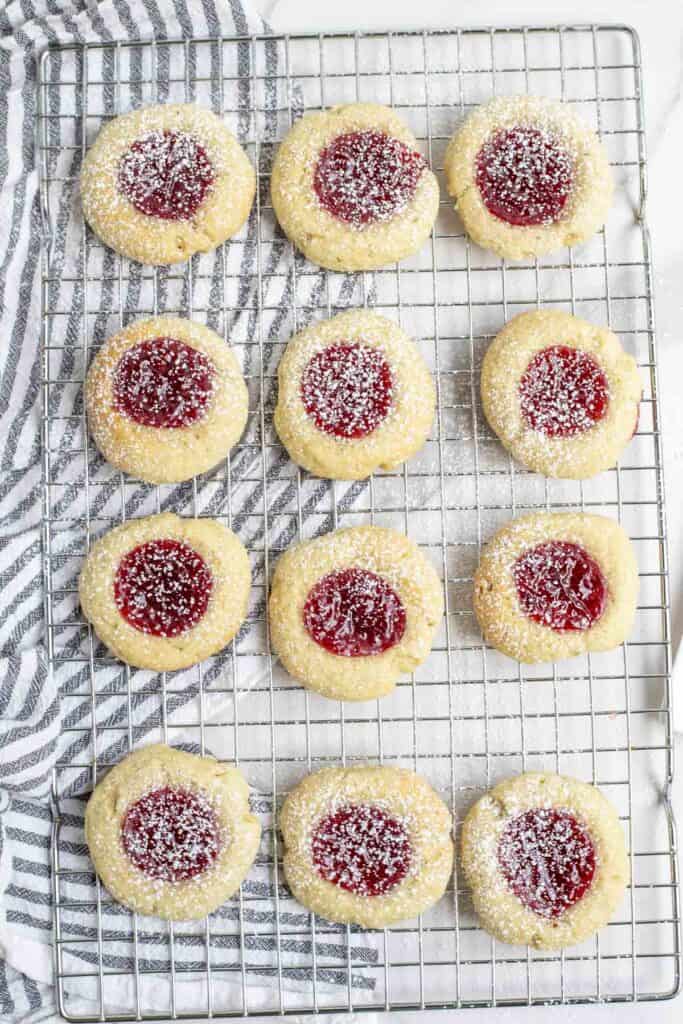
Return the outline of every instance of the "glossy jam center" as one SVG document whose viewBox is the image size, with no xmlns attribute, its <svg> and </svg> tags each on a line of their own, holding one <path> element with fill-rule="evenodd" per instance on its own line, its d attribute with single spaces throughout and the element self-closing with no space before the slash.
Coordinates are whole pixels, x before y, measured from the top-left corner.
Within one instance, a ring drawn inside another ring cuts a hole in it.
<svg viewBox="0 0 683 1024">
<path fill-rule="evenodd" d="M 159 337 L 145 340 L 126 350 L 117 364 L 113 376 L 113 396 L 115 409 L 142 425 L 161 428 L 183 428 L 191 426 L 204 416 L 212 393 L 215 367 L 204 353 L 175 338 Z"/>
<path fill-rule="evenodd" d="M 389 219 L 406 206 L 414 194 L 420 177 L 426 166 L 424 158 L 397 139 L 375 130 L 366 130 L 337 136 L 320 154 L 314 171 L 313 186 L 321 206 L 333 216 L 356 227 Z"/>
<path fill-rule="evenodd" d="M 595 849 L 590 835 L 570 813 L 552 808 L 534 808 L 510 820 L 505 827 L 499 840 L 497 853 L 499 866 L 510 888 L 525 906 L 540 916 L 547 918 L 556 918 L 581 899 L 590 887 L 594 876 L 596 861 Z"/>
<path fill-rule="evenodd" d="M 399 596 L 380 575 L 358 568 L 350 568 L 333 572 L 323 577 L 310 591 L 304 606 L 303 617 L 305 628 L 314 641 L 331 653 L 342 656 L 355 657 L 379 654 L 400 642 L 406 627 L 406 613 Z"/>
<path fill-rule="evenodd" d="M 526 551 L 515 562 L 513 573 L 519 602 L 524 614 L 535 622 L 560 632 L 587 630 L 603 613 L 607 597 L 607 583 L 599 566 L 582 546 L 563 541 L 548 541 Z"/>
<path fill-rule="evenodd" d="M 301 395 L 304 408 L 319 430 L 340 438 L 361 438 L 371 433 L 385 419 L 391 407 L 393 396 L 393 379 L 390 367 L 382 352 L 370 346 L 357 344 L 340 344 L 330 346 L 315 354 L 309 362 L 302 377 Z"/>
<path fill-rule="evenodd" d="M 214 180 L 214 170 L 206 151 L 194 136 L 183 131 L 151 131 L 135 141 L 121 158 L 118 171 L 118 189 L 141 214 L 166 220 L 187 220 L 193 217 L 203 202 Z"/>
<path fill-rule="evenodd" d="M 484 203 L 491 214 L 513 225 L 526 226 L 554 223 L 561 216 L 572 187 L 574 168 L 573 158 L 556 135 L 537 127 L 523 125 L 498 131 L 485 142 L 478 154 L 476 164 L 476 182 Z"/>
<path fill-rule="evenodd" d="M 221 835 L 215 812 L 206 798 L 200 794 L 180 788 L 163 787 L 147 793 L 128 808 L 121 826 L 121 839 L 126 854 L 136 867 L 150 878 L 171 882 L 179 882 L 198 876 L 211 866 L 221 849 Z"/>
<path fill-rule="evenodd" d="M 147 542 L 133 549 L 122 558 L 114 582 L 115 603 L 120 613 L 129 624 L 141 632 L 160 637 L 175 637 L 194 627 L 203 617 L 208 606 L 213 584 L 211 571 L 199 554 L 187 544 L 173 539 L 161 539 Z"/>
<path fill-rule="evenodd" d="M 318 874 L 326 880 L 360 896 L 377 896 L 388 892 L 402 881 L 410 867 L 412 851 L 408 833 L 403 823 L 376 806 L 360 805 L 347 805 L 321 820 L 316 826 L 312 836 L 312 859 Z"/>
<path fill-rule="evenodd" d="M 570 437 L 585 432 L 605 416 L 609 403 L 609 384 L 603 371 L 593 355 L 579 349 L 558 345 L 539 351 L 529 363 L 521 379 L 519 389 L 521 414 L 529 427 L 550 437 Z"/>
</svg>

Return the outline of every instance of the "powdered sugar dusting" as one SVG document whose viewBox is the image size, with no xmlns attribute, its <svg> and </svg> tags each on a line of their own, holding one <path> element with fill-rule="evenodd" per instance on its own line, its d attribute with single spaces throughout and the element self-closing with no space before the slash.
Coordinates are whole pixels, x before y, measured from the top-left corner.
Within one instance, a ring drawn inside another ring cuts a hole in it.
<svg viewBox="0 0 683 1024">
<path fill-rule="evenodd" d="M 596 852 L 591 836 L 571 813 L 554 808 L 536 807 L 512 818 L 507 823 L 499 839 L 497 851 L 498 864 L 510 888 L 526 907 L 543 918 L 556 918 L 580 900 L 592 885 L 596 864 Z"/>
<path fill-rule="evenodd" d="M 134 628 L 144 633 L 159 637 L 174 637 L 186 632 L 199 623 L 207 610 L 213 586 L 212 573 L 200 555 L 189 544 L 171 539 L 156 539 L 138 546 L 125 555 L 118 567 L 114 582 L 114 599 L 119 613 Z"/>
<path fill-rule="evenodd" d="M 366 928 L 377 928 L 412 918 L 440 899 L 450 878 L 453 859 L 452 820 L 448 808 L 424 778 L 405 769 L 361 764 L 345 768 L 327 768 L 307 776 L 287 795 L 280 818 L 284 847 L 284 872 L 291 891 L 300 903 L 329 921 L 354 923 Z"/>
<path fill-rule="evenodd" d="M 321 206 L 334 217 L 358 229 L 368 224 L 388 221 L 407 206 L 414 194 L 421 175 L 427 164 L 423 157 L 396 138 L 374 129 L 342 134 L 333 139 L 320 153 L 314 170 L 313 187 Z"/>
<path fill-rule="evenodd" d="M 540 124 L 503 128 L 491 136 L 480 149 L 476 161 L 476 183 L 488 211 L 500 219 L 517 226 L 549 225 L 560 219 L 571 191 L 574 177 L 574 159 L 564 140 L 552 130 Z"/>
<path fill-rule="evenodd" d="M 371 433 L 385 420 L 392 406 L 394 391 L 394 381 L 389 363 L 380 349 L 360 344 L 341 343 L 323 348 L 311 358 L 303 373 L 301 383 L 301 397 L 306 412 L 322 432 L 346 439 L 364 437 Z"/>
<path fill-rule="evenodd" d="M 519 385 L 520 408 L 522 416 L 530 428 L 551 437 L 571 437 L 589 430 L 606 415 L 610 397 L 608 380 L 598 362 L 590 353 L 572 347 L 557 345 L 538 351 L 526 368 Z"/>
<path fill-rule="evenodd" d="M 311 590 L 306 600 L 303 611 L 304 626 L 314 641 L 333 654 L 346 657 L 359 657 L 379 654 L 400 642 L 406 629 L 406 612 L 399 596 L 383 577 L 367 570 L 354 567 L 326 574 Z"/>
<path fill-rule="evenodd" d="M 188 220 L 193 217 L 205 199 L 214 181 L 215 173 L 206 151 L 194 135 L 183 131 L 155 130 L 143 135 L 132 144 L 120 160 L 118 171 L 118 186 L 120 191 L 140 213 L 165 220 Z"/>
<path fill-rule="evenodd" d="M 169 337 L 158 337 L 144 340 L 126 350 L 115 367 L 112 378 L 113 404 L 115 409 L 142 425 L 163 428 L 185 428 L 199 421 L 205 414 L 212 394 L 216 369 L 210 359 L 202 352 L 177 339 Z"/>
<path fill-rule="evenodd" d="M 150 879 L 173 883 L 197 877 L 208 870 L 216 859 L 224 843 L 215 811 L 204 794 L 183 788 L 174 788 L 166 786 L 151 791 L 140 798 L 127 809 L 121 824 L 121 842 L 126 854 L 133 864 Z"/>
<path fill-rule="evenodd" d="M 526 550 L 514 563 L 513 574 L 519 602 L 523 613 L 537 623 L 557 631 L 582 631 L 590 628 L 602 616 L 607 600 L 607 582 L 598 564 L 582 546 L 564 541 L 552 540 Z"/>
<path fill-rule="evenodd" d="M 409 871 L 412 855 L 410 838 L 404 822 L 376 805 L 347 804 L 321 819 L 314 828 L 311 839 L 311 853 L 315 869 L 322 878 L 346 890 L 361 896 L 374 897 L 388 892 L 401 882 Z"/>
</svg>

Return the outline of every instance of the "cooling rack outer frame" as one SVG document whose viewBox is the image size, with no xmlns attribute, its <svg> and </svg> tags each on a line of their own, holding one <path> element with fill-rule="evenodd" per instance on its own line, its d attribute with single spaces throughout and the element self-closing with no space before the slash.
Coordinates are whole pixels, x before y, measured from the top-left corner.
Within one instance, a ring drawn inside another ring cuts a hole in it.
<svg viewBox="0 0 683 1024">
<path fill-rule="evenodd" d="M 629 810 L 637 771 L 631 767 L 636 753 L 652 751 L 653 756 L 662 755 L 661 780 L 658 780 L 661 799 L 661 814 L 666 822 L 667 849 L 650 855 L 668 858 L 668 880 L 631 885 L 630 920 L 625 923 L 631 929 L 631 953 L 601 953 L 599 942 L 592 954 L 573 956 L 571 951 L 539 959 L 527 951 L 525 955 L 511 952 L 493 942 L 478 956 L 464 951 L 477 927 L 459 920 L 459 904 L 465 895 L 456 880 L 453 896 L 455 919 L 451 928 L 456 933 L 455 953 L 451 959 L 429 961 L 426 950 L 433 936 L 444 942 L 450 941 L 447 927 L 420 923 L 404 931 L 415 941 L 417 951 L 409 964 L 391 962 L 391 932 L 377 933 L 377 944 L 372 946 L 378 955 L 377 970 L 384 978 L 378 1001 L 363 1003 L 352 989 L 352 972 L 359 964 L 352 958 L 352 938 L 357 938 L 350 929 L 325 929 L 325 923 L 310 920 L 307 931 L 312 961 L 310 995 L 295 1005 L 288 1005 L 283 976 L 297 977 L 295 967 L 293 976 L 282 963 L 287 935 L 280 932 L 278 895 L 274 896 L 276 924 L 274 928 L 276 964 L 267 981 L 276 993 L 273 1007 L 250 1008 L 246 980 L 244 934 L 239 933 L 241 963 L 235 973 L 242 976 L 241 1005 L 237 1008 L 213 1005 L 211 986 L 216 969 L 211 966 L 209 947 L 212 932 L 207 924 L 207 960 L 202 972 L 206 980 L 206 1003 L 185 1011 L 176 1002 L 176 962 L 173 942 L 181 942 L 170 928 L 168 968 L 157 973 L 169 980 L 171 989 L 168 1012 L 148 1009 L 140 995 L 144 972 L 137 957 L 138 925 L 135 920 L 135 963 L 129 973 L 135 985 L 136 1004 L 132 1011 L 120 1012 L 105 1006 L 104 981 L 114 973 L 102 967 L 104 946 L 103 918 L 106 912 L 106 895 L 96 881 L 97 897 L 92 907 L 95 938 L 90 940 L 92 950 L 94 944 L 96 971 L 82 974 L 64 968 L 65 947 L 73 940 L 65 937 L 63 916 L 69 908 L 61 895 L 61 880 L 70 875 L 60 855 L 62 831 L 67 817 L 62 810 L 63 800 L 60 770 L 71 766 L 58 766 L 53 784 L 53 839 L 52 840 L 53 925 L 54 925 L 55 975 L 60 1013 L 69 1021 L 192 1019 L 197 1017 L 231 1017 L 340 1012 L 341 1011 L 403 1010 L 441 1008 L 442 1010 L 477 1006 L 523 1006 L 523 1005 L 593 1003 L 595 1000 L 608 1003 L 672 999 L 681 990 L 681 919 L 678 874 L 676 865 L 676 828 L 670 798 L 673 783 L 671 692 L 669 686 L 670 630 L 668 620 L 668 574 L 661 432 L 659 422 L 657 368 L 655 354 L 652 252 L 649 230 L 646 222 L 647 176 L 641 54 L 637 33 L 629 25 L 578 25 L 443 29 L 435 31 L 226 36 L 146 41 L 99 42 L 47 48 L 39 58 L 38 117 L 36 122 L 36 152 L 39 159 L 41 218 L 43 230 L 41 292 L 42 293 L 41 384 L 43 400 L 42 443 L 43 442 L 43 568 L 49 666 L 54 670 L 60 662 L 59 630 L 65 628 L 64 622 L 55 623 L 55 594 L 53 585 L 53 541 L 58 520 L 55 519 L 53 488 L 58 487 L 51 458 L 51 426 L 54 418 L 51 403 L 55 383 L 51 361 L 52 321 L 58 314 L 55 309 L 51 277 L 50 246 L 55 242 L 48 190 L 56 183 L 50 173 L 49 145 L 46 145 L 46 123 L 51 119 L 50 91 L 60 88 L 61 82 L 51 77 L 47 69 L 55 54 L 75 53 L 86 66 L 88 54 L 98 51 L 116 54 L 117 91 L 119 88 L 121 54 L 132 49 L 152 54 L 152 61 L 161 48 L 177 48 L 185 53 L 185 87 L 188 99 L 196 82 L 189 82 L 187 56 L 193 46 L 220 46 L 221 60 L 225 47 L 248 47 L 250 58 L 256 64 L 256 47 L 267 44 L 283 47 L 285 70 L 279 74 L 286 82 L 289 116 L 292 116 L 292 80 L 316 78 L 309 74 L 297 75 L 292 64 L 292 48 L 301 44 L 319 49 L 322 105 L 330 105 L 324 97 L 325 72 L 322 69 L 322 53 L 328 41 L 338 41 L 350 48 L 354 68 L 348 73 L 345 69 L 328 77 L 354 78 L 357 96 L 362 77 L 369 73 L 359 66 L 359 53 L 364 40 L 386 41 L 389 63 L 386 75 L 391 93 L 402 73 L 392 68 L 392 50 L 398 53 L 398 43 L 422 46 L 422 68 L 407 73 L 421 75 L 425 81 L 425 134 L 418 135 L 432 159 L 432 146 L 436 149 L 442 140 L 432 128 L 429 77 L 439 71 L 427 67 L 427 48 L 430 40 L 451 38 L 457 48 L 453 66 L 442 73 L 459 77 L 461 88 L 466 75 L 490 77 L 495 91 L 497 75 L 518 74 L 528 83 L 534 71 L 556 71 L 561 76 L 563 96 L 567 71 L 594 74 L 594 102 L 600 123 L 601 108 L 609 99 L 601 95 L 601 76 L 604 78 L 613 71 L 633 72 L 633 95 L 620 98 L 634 106 L 636 125 L 637 159 L 615 163 L 627 169 L 636 166 L 637 192 L 633 230 L 638 232 L 642 241 L 642 259 L 636 265 L 642 270 L 642 288 L 623 299 L 645 302 L 646 329 L 632 332 L 647 335 L 647 358 L 641 365 L 648 367 L 653 459 L 635 468 L 653 472 L 653 486 L 657 489 L 654 504 L 658 523 L 654 540 L 657 554 L 652 563 L 657 567 L 645 574 L 655 576 L 660 590 L 659 600 L 651 607 L 660 615 L 661 640 L 656 641 L 662 649 L 663 669 L 658 675 L 662 684 L 662 707 L 656 711 L 662 734 L 659 742 L 650 746 L 632 741 L 633 723 L 647 713 L 647 708 L 631 708 L 628 695 L 629 680 L 641 677 L 630 675 L 626 651 L 624 652 L 624 706 L 617 715 L 625 721 L 625 739 L 615 745 L 615 752 L 627 762 L 626 779 L 614 781 L 627 788 Z M 471 388 L 470 410 L 475 462 L 470 476 L 477 492 L 471 507 L 476 509 L 478 543 L 482 542 L 482 520 L 493 506 L 485 504 L 483 486 L 489 479 L 489 472 L 477 461 L 477 451 L 489 440 L 477 432 L 480 429 L 473 381 L 476 373 L 474 342 L 480 338 L 472 320 L 478 308 L 493 305 L 488 299 L 475 300 L 473 288 L 486 272 L 492 272 L 489 266 L 477 266 L 471 246 L 460 232 L 437 234 L 431 240 L 432 297 L 429 303 L 422 303 L 434 311 L 435 368 L 439 388 L 438 428 L 439 469 L 432 473 L 437 480 L 440 478 L 441 498 L 433 512 L 441 516 L 442 526 L 452 507 L 446 503 L 444 480 L 444 450 L 451 441 L 444 423 L 457 404 L 451 406 L 444 396 L 451 373 L 468 375 Z M 460 269 L 466 281 L 467 297 L 460 305 L 469 313 L 469 330 L 455 339 L 469 345 L 469 363 L 465 371 L 439 369 L 439 313 L 449 305 L 438 295 L 440 273 L 436 252 L 443 240 L 458 239 L 466 251 L 466 265 Z M 671 982 L 666 988 L 649 990 L 639 984 L 640 965 L 657 954 L 636 951 L 635 933 L 642 924 L 663 929 L 665 926 L 671 934 L 671 949 L 665 954 L 671 966 Z M 547 482 L 543 499 L 516 499 L 516 487 L 523 489 L 523 476 L 510 465 L 511 497 L 504 507 L 513 514 L 518 508 L 581 506 L 591 509 L 604 505 L 614 507 L 618 513 L 638 502 L 623 497 L 619 471 L 616 471 L 616 498 L 593 500 L 582 492 L 579 501 L 558 501 L 549 495 Z M 325 1002 L 328 992 L 317 980 L 320 967 L 315 963 L 319 941 L 331 936 L 346 944 L 346 986 L 338 986 L 330 1003 Z M 603 256 L 584 265 L 570 252 L 560 269 L 567 271 L 571 282 L 571 308 L 582 305 L 580 295 L 574 293 L 580 272 L 604 265 L 604 292 L 598 297 L 604 303 L 608 321 L 610 317 L 610 270 L 623 265 L 608 256 L 607 240 L 603 233 Z M 264 243 L 259 218 L 270 212 L 261 188 L 256 206 L 256 342 L 253 342 L 263 353 L 262 318 L 269 308 L 263 298 L 263 270 L 260 251 Z M 420 305 L 401 293 L 401 277 L 405 283 L 409 270 L 392 268 L 390 272 L 397 280 L 396 299 L 388 303 L 376 302 L 376 280 L 373 274 L 360 275 L 359 303 L 392 308 L 400 319 L 410 305 Z M 66 990 L 76 979 L 94 976 L 99 1002 L 96 1012 L 71 1014 Z M 640 891 L 662 886 L 671 896 L 671 912 L 660 920 L 637 918 L 636 899 L 640 898 Z M 524 705 L 527 680 L 520 670 L 519 683 L 519 713 L 514 717 L 521 733 L 521 767 L 532 766 L 535 749 L 528 744 L 534 716 Z M 610 32 L 626 36 L 630 41 L 631 61 L 613 66 L 601 63 L 598 56 L 598 39 Z M 531 68 L 528 54 L 531 40 L 544 35 L 559 40 L 559 67 Z M 592 40 L 594 63 L 568 65 L 563 54 L 563 40 L 582 33 Z M 93 723 L 97 722 L 98 685 L 97 670 L 101 661 L 88 627 L 88 654 L 81 660 L 89 677 Z M 630 987 L 623 991 L 602 990 L 601 972 L 616 961 L 626 961 L 632 974 Z M 85 257 L 80 274 L 75 274 L 73 283 L 82 287 L 82 345 L 86 365 L 88 356 L 89 286 L 90 283 L 85 242 Z M 560 725 L 570 718 L 570 712 L 558 709 L 558 677 L 553 669 L 554 712 L 539 712 L 539 718 L 551 723 L 554 720 L 557 764 L 560 765 L 560 756 L 569 757 L 572 752 L 559 745 Z M 449 700 L 457 683 L 452 669 L 452 654 L 467 653 L 482 646 L 453 641 L 455 626 L 450 634 L 447 617 L 445 646 L 437 649 L 446 656 Z M 495 733 L 497 719 L 484 698 L 483 716 L 486 744 L 486 775 L 465 789 L 480 792 L 490 780 L 490 762 L 495 756 L 490 752 L 490 737 Z M 599 757 L 606 751 L 595 740 L 596 721 L 604 713 L 593 702 L 593 690 L 590 690 L 590 707 L 580 712 L 590 719 L 591 748 L 585 752 L 592 758 L 592 774 L 595 782 Z M 510 316 L 516 300 L 513 269 L 498 263 L 493 270 L 499 272 L 502 281 L 502 309 Z M 572 969 L 582 967 L 585 960 L 595 973 L 595 990 L 578 993 L 569 990 Z M 471 39 L 490 47 L 490 65 L 466 67 L 461 59 Z M 454 979 L 452 995 L 434 997 L 430 983 L 432 967 L 442 972 L 450 968 Z M 394 977 L 406 966 L 414 970 L 416 980 L 409 985 L 411 997 L 407 999 L 396 999 L 390 995 Z M 261 459 L 263 464 L 263 516 L 267 534 L 270 512 L 267 506 L 265 416 L 263 406 L 254 414 L 261 420 Z M 513 41 L 523 55 L 521 66 L 496 66 L 496 47 Z M 538 983 L 546 963 L 560 971 L 558 993 L 543 994 Z M 298 302 L 297 275 L 305 277 L 306 271 L 292 259 L 291 272 L 294 280 L 294 326 L 312 308 Z M 378 757 L 392 763 L 393 755 L 382 748 L 382 730 L 403 720 L 400 717 L 384 719 L 378 706 Z M 185 312 L 201 315 L 205 311 L 192 301 L 197 286 L 191 265 L 180 269 L 189 281 L 189 300 L 185 303 Z M 373 481 L 369 503 L 360 510 L 373 522 L 388 510 L 376 499 Z M 335 527 L 348 513 L 343 500 L 338 500 L 336 485 L 331 484 L 332 522 Z M 272 665 L 268 671 L 271 673 L 263 692 L 271 701 L 270 731 L 273 736 L 282 725 L 273 712 L 274 693 Z M 407 723 L 415 738 L 421 724 L 429 724 L 416 710 L 415 680 L 406 685 L 412 694 L 412 721 Z M 265 867 L 275 872 L 276 892 L 278 879 L 277 833 L 271 827 L 272 848 L 266 852 Z M 259 185 L 267 174 L 261 168 L 261 139 L 250 134 L 250 153 L 254 156 L 259 171 Z M 471 995 L 466 982 L 466 971 L 482 969 L 487 977 Z M 446 565 L 446 536 L 442 532 L 443 570 L 446 584 L 466 584 L 471 578 L 450 576 Z M 316 300 L 316 312 L 326 305 L 328 313 L 344 307 L 330 296 L 329 278 L 325 280 L 326 301 Z M 538 260 L 529 266 L 529 272 L 535 276 L 535 302 L 542 302 L 540 282 L 544 269 Z M 409 509 L 408 481 L 413 484 L 413 476 L 406 470 L 403 477 L 405 488 L 404 512 L 407 529 L 413 509 Z M 87 113 L 74 116 L 81 122 L 81 136 L 74 148 L 84 153 L 86 144 Z M 167 738 L 174 727 L 168 724 L 166 681 L 163 683 L 163 738 Z M 629 834 L 632 867 L 639 854 L 633 852 L 632 815 L 624 814 L 624 824 Z M 108 765 L 98 760 L 96 746 L 89 766 L 93 783 L 100 770 Z M 88 503 L 87 441 L 84 434 L 86 473 L 85 481 L 88 543 L 91 527 Z M 276 793 L 276 767 L 274 740 L 272 756 L 273 792 L 269 794 L 274 804 L 282 793 Z M 344 711 L 340 710 L 341 760 L 346 760 Z M 302 475 L 297 476 L 297 499 L 299 503 L 299 533 L 301 532 Z M 254 66 L 245 75 L 254 89 L 260 80 Z M 508 985 L 506 970 L 518 972 L 523 981 Z M 262 387 L 269 378 L 261 362 L 256 382 Z M 485 659 L 483 669 L 484 692 L 495 683 L 491 675 L 487 676 Z M 225 300 L 225 276 L 223 280 L 222 317 L 227 321 L 229 303 Z M 203 720 L 198 723 L 202 750 L 208 730 Z M 306 730 L 310 733 L 316 722 L 311 723 L 309 704 L 306 696 Z M 610 678 L 593 672 L 589 666 L 590 683 Z M 463 720 L 466 728 L 471 720 L 473 730 L 479 723 L 477 715 Z M 414 766 L 424 768 L 424 762 L 414 749 Z M 237 758 L 238 714 L 233 722 Z M 154 276 L 154 312 L 157 306 L 157 273 Z M 310 747 L 306 749 L 309 766 L 318 759 L 311 755 Z M 452 765 L 461 754 L 452 749 L 450 751 Z M 193 497 L 196 508 L 198 497 L 196 482 L 193 483 Z M 268 573 L 268 543 L 265 542 L 266 577 Z M 448 704 L 451 712 L 451 739 L 453 735 L 453 703 Z M 244 912 L 242 897 L 239 898 L 240 923 Z M 122 262 L 118 261 L 119 287 L 122 279 Z M 322 719 L 322 726 L 329 726 L 333 715 Z M 463 111 L 467 105 L 461 90 L 460 103 Z M 202 677 L 199 675 L 199 691 L 203 700 Z M 130 702 L 130 674 L 128 673 L 128 700 Z M 87 98 L 88 83 L 81 83 Z M 454 617 L 465 613 L 452 609 Z M 463 505 L 464 512 L 472 511 L 469 505 Z M 230 487 L 230 470 L 227 468 L 228 488 Z M 132 737 L 132 725 L 128 722 L 129 735 Z M 442 195 L 442 207 L 449 205 Z M 243 763 L 252 760 L 243 754 Z M 221 71 L 221 91 L 225 82 Z M 152 82 L 140 83 L 152 87 Z M 349 761 L 355 756 L 348 752 Z M 78 82 L 71 83 L 78 90 Z"/>
</svg>

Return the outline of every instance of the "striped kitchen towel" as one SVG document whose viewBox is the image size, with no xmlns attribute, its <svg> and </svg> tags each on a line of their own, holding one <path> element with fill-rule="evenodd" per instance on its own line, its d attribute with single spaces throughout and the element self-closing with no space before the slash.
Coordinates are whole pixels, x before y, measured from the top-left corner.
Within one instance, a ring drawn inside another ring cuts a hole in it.
<svg viewBox="0 0 683 1024">
<path fill-rule="evenodd" d="M 3 340 L 0 350 L 0 431 L 2 438 L 0 493 L 0 841 L 0 1020 L 42 1020 L 56 1017 L 50 947 L 52 919 L 50 878 L 51 780 L 54 765 L 88 762 L 94 744 L 103 763 L 114 763 L 136 742 L 158 737 L 160 718 L 158 694 L 144 691 L 127 698 L 121 691 L 122 666 L 99 676 L 96 706 L 97 736 L 91 736 L 93 704 L 88 694 L 87 666 L 65 659 L 53 674 L 46 665 L 41 560 L 41 402 L 39 349 L 41 219 L 34 137 L 37 114 L 37 58 L 48 43 L 226 36 L 264 30 L 263 22 L 236 0 L 15 0 L 0 9 L 0 228 L 5 245 L 0 276 Z M 61 352 L 55 375 L 65 383 L 51 386 L 52 411 L 61 430 L 49 439 L 65 487 L 53 512 L 60 519 L 50 538 L 55 590 L 54 615 L 66 619 L 75 608 L 72 590 L 82 553 L 83 481 L 69 465 L 69 417 L 80 410 L 81 394 L 68 381 L 73 376 L 74 338 L 84 297 L 64 286 L 69 261 L 80 258 L 80 228 L 75 236 L 72 198 L 65 189 L 58 202 L 50 234 L 50 302 L 66 308 L 51 339 Z M 84 976 L 64 985 L 68 1012 L 83 1014 L 94 997 L 93 968 L 125 974 L 132 961 L 131 915 L 114 905 L 101 918 L 104 948 L 75 942 L 65 953 L 65 970 Z M 94 781 L 88 770 L 74 770 L 61 788 L 60 859 L 70 870 L 63 897 L 84 905 L 93 898 L 94 880 L 82 839 L 83 802 Z M 238 927 L 225 907 L 226 926 L 209 946 L 188 928 L 173 958 L 191 978 L 194 965 L 201 972 L 201 956 L 211 956 L 214 967 L 232 963 Z M 212 695 L 210 669 L 200 698 L 194 677 L 174 676 L 174 692 L 163 707 L 165 726 L 181 720 L 183 709 L 201 699 L 203 716 L 218 715 L 224 695 Z M 168 936 L 151 920 L 135 934 L 137 967 L 162 973 L 168 969 Z M 73 909 L 63 915 L 64 937 L 89 939 L 94 926 L 92 909 Z M 263 977 L 272 980 L 274 941 L 267 938 L 250 949 L 250 962 L 263 963 Z M 258 499 L 258 484 L 245 484 L 233 506 L 236 528 Z M 255 880 L 248 911 L 255 919 L 273 912 L 258 905 L 258 895 L 273 897 Z M 127 1009 L 130 999 L 129 979 L 109 993 L 110 1006 Z M 126 514 L 144 513 L 145 491 L 128 491 Z M 74 107 L 60 110 L 60 123 L 68 135 L 69 114 L 78 115 L 78 90 L 72 90 Z M 232 466 L 234 482 L 248 474 L 248 454 Z M 183 488 L 168 492 L 168 505 L 182 512 Z M 291 949 L 292 962 L 310 963 L 310 948 Z M 253 272 L 254 246 L 245 245 L 246 282 Z M 63 138 L 50 139 L 54 161 L 64 158 Z M 287 307 L 289 285 L 286 273 L 276 301 Z M 266 119 L 277 116 L 275 96 L 264 103 Z M 322 972 L 320 981 L 345 985 L 348 979 Z M 163 1009 L 169 998 L 161 983 L 157 1005 Z M 361 989 L 373 983 L 359 977 L 351 981 Z M 135 306 L 135 282 L 125 304 Z M 362 959 L 367 950 L 353 948 L 354 960 Z M 102 285 L 102 309 L 111 301 Z M 187 1005 L 199 1005 L 191 987 Z M 285 248 L 275 245 L 273 258 L 276 262 Z M 291 530 L 283 532 L 282 546 L 291 541 Z M 266 818 L 273 808 L 258 808 Z M 273 72 L 279 57 L 271 53 Z M 248 97 L 242 96 L 246 120 Z"/>
</svg>

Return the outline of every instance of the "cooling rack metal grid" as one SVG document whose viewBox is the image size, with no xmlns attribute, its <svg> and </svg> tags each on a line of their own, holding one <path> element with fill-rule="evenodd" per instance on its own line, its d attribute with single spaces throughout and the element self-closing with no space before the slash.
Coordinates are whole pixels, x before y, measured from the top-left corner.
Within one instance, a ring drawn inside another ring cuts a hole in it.
<svg viewBox="0 0 683 1024">
<path fill-rule="evenodd" d="M 672 774 L 667 567 L 649 234 L 645 220 L 647 182 L 638 37 L 628 28 L 597 25 L 361 35 L 266 36 L 48 49 L 42 58 L 37 133 L 45 243 L 42 270 L 46 608 L 50 662 L 63 694 L 62 750 L 54 779 L 53 879 L 56 975 L 61 1012 L 74 1020 L 94 1020 L 667 998 L 680 986 L 680 934 L 674 826 L 669 799 Z M 630 851 L 631 886 L 615 920 L 593 940 L 559 954 L 496 944 L 478 928 L 456 870 L 453 889 L 419 921 L 372 934 L 311 919 L 283 886 L 273 811 L 294 782 L 323 764 L 368 761 L 407 765 L 429 777 L 460 819 L 468 805 L 497 779 L 525 769 L 552 768 L 599 784 L 620 810 Z M 445 194 L 433 238 L 415 257 L 372 274 L 338 275 L 310 266 L 279 234 L 270 205 L 268 181 L 274 146 L 300 111 L 360 99 L 392 104 L 409 123 L 439 175 L 447 140 L 466 111 L 493 95 L 529 91 L 569 100 L 604 138 L 618 183 L 618 200 L 607 229 L 580 249 L 510 266 L 469 244 Z M 239 763 L 253 787 L 265 832 L 258 860 L 240 894 L 207 922 L 169 926 L 136 917 L 112 902 L 92 874 L 82 836 L 83 792 L 137 741 L 185 742 Z M 343 706 L 303 692 L 270 657 L 264 605 L 272 562 L 293 541 L 343 525 L 370 521 L 403 529 L 422 544 L 445 581 L 446 615 L 429 662 L 382 702 Z M 213 107 L 237 133 L 258 170 L 258 197 L 247 228 L 227 245 L 186 265 L 156 270 L 129 263 L 101 246 L 82 224 L 76 194 L 81 157 L 104 120 L 141 103 L 190 99 Z M 425 450 L 402 469 L 352 484 L 313 480 L 290 464 L 271 425 L 277 362 L 289 335 L 304 324 L 361 304 L 395 318 L 418 340 L 438 383 L 438 416 Z M 192 315 L 225 334 L 242 361 L 251 396 L 248 429 L 226 465 L 185 485 L 150 487 L 121 476 L 102 462 L 87 436 L 81 386 L 91 354 L 118 326 L 155 311 Z M 165 510 L 219 517 L 236 530 L 251 554 L 254 582 L 249 620 L 229 651 L 188 672 L 159 675 L 127 669 L 110 658 L 78 614 L 77 572 L 92 539 L 129 517 Z M 478 366 L 490 338 L 512 314 L 543 304 L 612 325 L 640 363 L 644 392 L 639 428 L 618 469 L 582 483 L 545 480 L 514 465 L 488 430 L 478 403 Z M 522 667 L 483 646 L 471 611 L 471 581 L 480 546 L 502 522 L 525 510 L 567 508 L 619 517 L 636 545 L 642 579 L 634 635 L 621 650 L 554 666 Z"/>
</svg>

